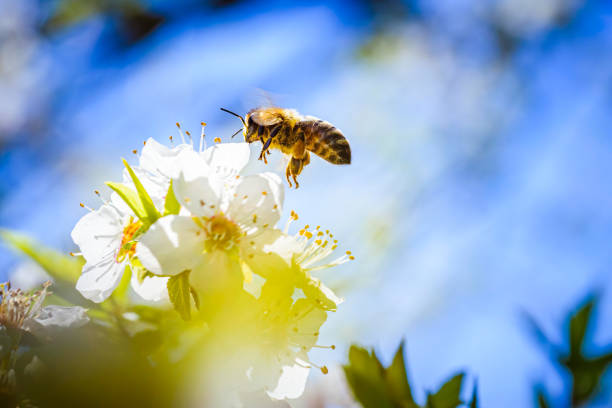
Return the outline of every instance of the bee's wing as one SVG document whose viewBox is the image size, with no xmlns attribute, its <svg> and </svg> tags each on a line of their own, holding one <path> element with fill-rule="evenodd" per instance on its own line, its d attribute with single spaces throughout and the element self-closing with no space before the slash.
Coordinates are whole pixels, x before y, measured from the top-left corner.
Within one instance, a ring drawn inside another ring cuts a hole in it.
<svg viewBox="0 0 612 408">
<path fill-rule="evenodd" d="M 255 123 L 261 126 L 268 126 L 276 124 L 282 122 L 282 109 L 278 108 L 268 108 L 264 109 L 259 109 L 255 110 L 251 113 L 251 117 Z"/>
</svg>

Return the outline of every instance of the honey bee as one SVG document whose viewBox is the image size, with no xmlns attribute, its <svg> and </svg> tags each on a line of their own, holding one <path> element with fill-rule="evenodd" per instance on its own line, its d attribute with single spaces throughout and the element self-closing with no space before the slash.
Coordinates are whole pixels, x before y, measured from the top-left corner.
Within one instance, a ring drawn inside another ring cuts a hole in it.
<svg viewBox="0 0 612 408">
<path fill-rule="evenodd" d="M 310 151 L 332 164 L 351 164 L 351 152 L 349 144 L 342 132 L 330 123 L 312 116 L 303 116 L 295 110 L 275 107 L 261 107 L 250 110 L 244 118 L 233 112 L 223 108 L 220 109 L 241 119 L 244 128 L 239 129 L 232 137 L 242 131 L 246 142 L 251 143 L 260 141 L 263 145 L 259 158 L 267 164 L 267 155 L 270 149 L 277 149 L 291 157 L 286 169 L 286 176 L 289 186 L 292 187 L 291 178 L 295 184 L 295 189 L 299 187 L 297 177 L 310 162 Z"/>
</svg>

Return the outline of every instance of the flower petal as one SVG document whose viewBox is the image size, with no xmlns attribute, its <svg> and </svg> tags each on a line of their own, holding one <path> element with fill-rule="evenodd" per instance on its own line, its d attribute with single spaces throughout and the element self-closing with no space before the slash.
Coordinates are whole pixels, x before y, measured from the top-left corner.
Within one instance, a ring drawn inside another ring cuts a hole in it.
<svg viewBox="0 0 612 408">
<path fill-rule="evenodd" d="M 203 293 L 220 292 L 218 291 L 226 290 L 231 287 L 237 288 L 241 288 L 243 284 L 243 274 L 239 259 L 222 250 L 216 250 L 209 253 L 203 254 L 201 263 L 190 273 L 189 278 L 190 283 L 198 292 Z"/>
<path fill-rule="evenodd" d="M 187 179 L 185 174 L 181 173 L 175 181 L 173 185 L 175 195 L 180 204 L 188 210 L 194 215 L 208 217 L 212 216 L 219 211 L 221 192 L 222 187 L 219 181 L 213 177 L 200 177 L 190 180 Z"/>
<path fill-rule="evenodd" d="M 167 287 L 168 277 L 150 276 L 145 277 L 141 283 L 139 280 L 137 274 L 132 273 L 131 284 L 134 291 L 139 296 L 146 301 L 157 302 L 165 301 L 169 300 Z"/>
<path fill-rule="evenodd" d="M 87 262 L 83 267 L 82 274 L 78 280 L 75 288 L 86 298 L 98 303 L 103 301 L 110 296 L 110 295 L 118 285 L 125 269 L 125 262 L 117 263 L 114 257 L 108 255 L 108 257 L 96 263 Z"/>
<path fill-rule="evenodd" d="M 121 243 L 124 225 L 124 216 L 116 209 L 109 205 L 103 205 L 98 210 L 88 213 L 79 220 L 70 235 L 77 246 L 78 245 L 86 261 L 92 263 L 97 263 L 109 254 L 118 250 Z"/>
<path fill-rule="evenodd" d="M 287 276 L 291 271 L 291 260 L 293 253 L 288 249 L 284 247 L 291 242 L 282 231 L 274 229 L 268 229 L 251 237 L 247 237 L 241 241 L 240 246 L 241 257 L 248 266 L 252 272 L 267 279 L 276 276 Z"/>
<path fill-rule="evenodd" d="M 136 256 L 147 270 L 157 275 L 175 275 L 186 270 L 191 269 L 201 261 L 202 253 L 204 246 L 201 229 L 195 223 L 192 218 L 187 216 L 170 215 L 158 219 L 140 238 L 136 248 Z"/>
<path fill-rule="evenodd" d="M 228 215 L 233 221 L 249 227 L 259 228 L 272 227 L 279 221 L 284 197 L 284 192 L 280 178 L 276 175 L 272 173 L 263 173 L 255 175 L 242 177 L 233 190 L 233 197 L 228 206 L 227 211 Z"/>
<path fill-rule="evenodd" d="M 72 307 L 59 306 L 55 305 L 51 305 L 43 308 L 39 316 L 34 321 L 45 328 L 77 328 L 82 326 L 89 322 L 89 318 L 87 315 L 87 310 L 81 307 L 76 306 Z"/>
<path fill-rule="evenodd" d="M 277 400 L 284 399 L 294 399 L 299 397 L 303 394 L 310 369 L 307 363 L 298 360 L 298 363 L 290 366 L 286 365 L 282 367 L 282 373 L 278 381 L 278 383 L 275 389 L 267 392 L 270 397 Z"/>
<path fill-rule="evenodd" d="M 192 150 L 191 145 L 186 144 L 182 144 L 172 148 L 163 145 L 152 138 L 149 138 L 146 142 L 143 148 L 139 159 L 140 167 L 145 170 L 154 174 L 159 174 L 168 178 L 172 178 L 178 176 L 178 160 L 181 153 L 187 150 Z"/>
<path fill-rule="evenodd" d="M 317 306 L 315 302 L 306 298 L 299 298 L 294 304 L 291 309 L 291 315 L 294 320 L 292 329 L 289 335 L 289 340 L 294 343 L 300 345 L 308 350 L 316 344 L 318 337 L 320 328 L 326 320 L 327 316 L 326 312 Z"/>
<path fill-rule="evenodd" d="M 217 144 L 210 147 L 203 152 L 203 156 L 211 169 L 221 177 L 231 177 L 239 174 L 242 169 L 247 165 L 250 157 L 250 149 L 248 143 L 227 143 L 223 144 Z"/>
</svg>

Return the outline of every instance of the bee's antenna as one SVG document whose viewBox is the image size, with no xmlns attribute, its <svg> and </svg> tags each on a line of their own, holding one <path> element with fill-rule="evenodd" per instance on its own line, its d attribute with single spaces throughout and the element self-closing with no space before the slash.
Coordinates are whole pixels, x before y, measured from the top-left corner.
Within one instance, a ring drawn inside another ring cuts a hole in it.
<svg viewBox="0 0 612 408">
<path fill-rule="evenodd" d="M 245 127 L 247 127 L 247 125 L 243 118 L 239 115 L 231 111 L 224 108 L 219 108 L 223 111 L 231 114 L 239 118 Z"/>
<path fill-rule="evenodd" d="M 244 129 L 242 128 L 238 129 L 231 137 L 232 138 L 234 137 Z"/>
</svg>

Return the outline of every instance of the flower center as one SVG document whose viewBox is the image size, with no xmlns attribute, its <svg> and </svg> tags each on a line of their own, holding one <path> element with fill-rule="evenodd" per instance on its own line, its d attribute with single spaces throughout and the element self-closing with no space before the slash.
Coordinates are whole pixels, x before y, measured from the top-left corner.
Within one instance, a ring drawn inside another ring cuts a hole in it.
<svg viewBox="0 0 612 408">
<path fill-rule="evenodd" d="M 135 235 L 142 226 L 142 222 L 139 220 L 135 220 L 131 216 L 128 225 L 124 229 L 119 250 L 116 257 L 116 262 L 119 263 L 125 260 L 126 257 L 130 258 L 134 255 L 136 248 L 136 243 L 132 242 Z"/>
<path fill-rule="evenodd" d="M 204 218 L 201 224 L 206 234 L 205 247 L 207 253 L 217 249 L 224 250 L 230 250 L 238 244 L 243 233 L 237 224 L 230 220 L 222 213 L 219 213 L 209 218 Z"/>
</svg>

